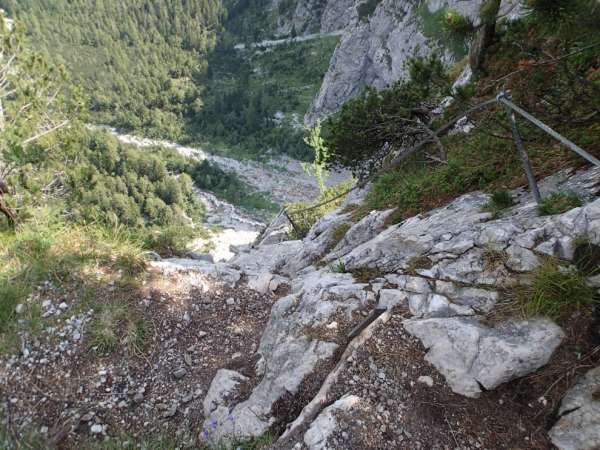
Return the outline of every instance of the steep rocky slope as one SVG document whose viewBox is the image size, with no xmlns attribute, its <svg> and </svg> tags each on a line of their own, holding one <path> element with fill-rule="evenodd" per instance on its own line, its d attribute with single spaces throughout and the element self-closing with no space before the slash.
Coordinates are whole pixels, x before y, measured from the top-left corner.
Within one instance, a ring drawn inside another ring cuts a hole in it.
<svg viewBox="0 0 600 450">
<path fill-rule="evenodd" d="M 123 427 L 135 436 L 149 435 L 160 428 L 177 432 L 183 446 L 216 445 L 269 434 L 273 449 L 424 448 L 538 448 L 591 449 L 600 446 L 597 392 L 600 381 L 597 370 L 584 374 L 599 364 L 599 321 L 587 313 L 572 313 L 559 325 L 544 317 L 522 318 L 510 294 L 550 257 L 569 267 L 585 237 L 586 245 L 600 244 L 600 170 L 576 171 L 563 171 L 541 182 L 541 192 L 574 191 L 585 200 L 583 206 L 552 216 L 540 216 L 529 193 L 522 189 L 512 192 L 516 204 L 499 217 L 481 211 L 489 196 L 479 192 L 464 195 L 445 206 L 394 225 L 386 223 L 391 211 L 374 211 L 356 223 L 350 211 L 361 195 L 347 199 L 341 209 L 321 218 L 304 240 L 260 244 L 241 253 L 227 264 L 178 259 L 151 262 L 153 276 L 140 293 L 138 313 L 153 323 L 151 354 L 106 356 L 88 340 L 96 311 L 78 312 L 78 300 L 60 300 L 49 285 L 41 288 L 18 312 L 24 315 L 29 308 L 43 307 L 46 332 L 32 340 L 24 330 L 20 354 L 2 357 L 1 385 L 12 387 L 2 406 L 16 431 L 35 425 L 57 442 L 73 447 L 85 436 L 114 436 Z M 341 222 L 351 226 L 341 241 L 334 231 Z M 600 285 L 597 276 L 586 281 L 597 289 Z"/>
</svg>

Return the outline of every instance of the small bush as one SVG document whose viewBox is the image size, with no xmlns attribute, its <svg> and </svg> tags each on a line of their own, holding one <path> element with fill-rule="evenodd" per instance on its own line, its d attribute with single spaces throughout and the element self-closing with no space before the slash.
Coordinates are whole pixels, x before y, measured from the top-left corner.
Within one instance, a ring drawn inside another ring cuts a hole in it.
<svg viewBox="0 0 600 450">
<path fill-rule="evenodd" d="M 595 303 L 594 289 L 588 286 L 584 275 L 574 268 L 568 269 L 560 266 L 553 261 L 548 261 L 536 271 L 532 286 L 522 287 L 516 294 L 525 317 L 545 316 L 555 320 L 565 319 L 571 313 L 591 306 Z"/>
<path fill-rule="evenodd" d="M 360 20 L 366 22 L 370 18 L 381 1 L 382 0 L 366 0 L 358 5 L 357 8 L 358 16 Z"/>
<path fill-rule="evenodd" d="M 331 265 L 330 266 L 331 271 L 335 273 L 344 273 L 348 272 L 346 270 L 345 264 L 342 260 L 338 260 L 337 262 Z"/>
<path fill-rule="evenodd" d="M 512 206 L 514 203 L 513 199 L 509 192 L 505 191 L 499 191 L 494 193 L 493 193 L 489 201 L 482 207 L 482 211 L 492 213 L 493 216 L 496 217 L 503 211 L 508 208 Z"/>
<path fill-rule="evenodd" d="M 445 11 L 442 17 L 442 29 L 448 34 L 466 35 L 469 32 L 473 30 L 473 26 L 469 20 L 455 10 L 450 9 Z"/>
<path fill-rule="evenodd" d="M 582 206 L 582 201 L 575 193 L 561 192 L 552 194 L 541 201 L 538 206 L 538 211 L 541 216 L 560 214 L 570 210 Z"/>
<path fill-rule="evenodd" d="M 293 239 L 302 239 L 307 235 L 311 228 L 321 217 L 339 207 L 344 202 L 344 196 L 322 206 L 306 211 L 301 211 L 311 206 L 306 203 L 299 203 L 288 205 L 287 210 L 290 217 L 294 222 L 296 228 L 291 231 L 290 236 Z M 325 190 L 314 203 L 318 204 L 336 197 L 342 193 L 348 190 L 352 183 L 352 180 L 324 189 Z"/>
</svg>

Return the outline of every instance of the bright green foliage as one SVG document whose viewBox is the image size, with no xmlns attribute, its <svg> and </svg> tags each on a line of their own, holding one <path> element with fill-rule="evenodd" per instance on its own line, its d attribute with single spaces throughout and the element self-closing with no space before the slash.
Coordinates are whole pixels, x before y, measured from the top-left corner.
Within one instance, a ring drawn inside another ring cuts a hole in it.
<svg viewBox="0 0 600 450">
<path fill-rule="evenodd" d="M 468 20 L 468 19 L 461 15 L 457 10 L 448 9 L 443 12 L 442 21 L 442 27 L 445 32 L 449 34 L 453 34 L 464 35 L 472 30 L 473 28 L 472 24 Z"/>
<path fill-rule="evenodd" d="M 415 59 L 410 62 L 409 67 L 410 78 L 399 82 L 391 88 L 381 91 L 367 89 L 364 94 L 347 102 L 338 114 L 326 122 L 326 144 L 329 148 L 328 166 L 337 167 L 341 166 L 350 169 L 359 177 L 363 177 L 376 168 L 390 152 L 411 145 L 429 135 L 420 120 L 424 118 L 421 102 L 425 99 L 438 100 L 449 92 L 449 79 L 442 63 L 435 54 L 425 59 Z"/>
<path fill-rule="evenodd" d="M 539 215 L 549 215 L 560 214 L 582 205 L 582 201 L 576 194 L 568 192 L 557 192 L 541 200 L 538 206 Z"/>
<path fill-rule="evenodd" d="M 326 162 L 330 156 L 324 140 L 321 135 L 321 123 L 318 121 L 316 125 L 310 130 L 304 140 L 307 145 L 314 150 L 314 160 L 312 164 L 305 163 L 303 166 L 304 170 L 310 175 L 314 176 L 319 184 L 320 193 L 323 193 L 326 189 L 326 180 L 328 176 L 328 173 L 325 167 Z"/>
<path fill-rule="evenodd" d="M 521 286 L 517 291 L 517 296 L 524 314 L 526 317 L 545 316 L 557 320 L 564 319 L 574 312 L 592 307 L 595 302 L 595 290 L 586 284 L 585 276 L 575 270 L 562 268 L 552 261 L 548 261 L 535 272 L 535 278 L 531 286 Z"/>
<path fill-rule="evenodd" d="M 292 238 L 297 239 L 303 239 L 310 229 L 321 217 L 339 207 L 344 202 L 344 196 L 341 197 L 326 204 L 306 211 L 300 211 L 312 205 L 305 203 L 298 203 L 286 206 L 288 213 L 297 227 L 292 232 Z M 349 189 L 353 181 L 347 181 L 325 189 L 320 195 L 314 204 L 319 204 L 337 197 Z"/>
<path fill-rule="evenodd" d="M 346 273 L 346 268 L 344 263 L 342 260 L 338 260 L 338 261 L 330 266 L 330 270 L 335 273 Z"/>
<path fill-rule="evenodd" d="M 220 0 L 161 1 L 157 0 L 110 0 L 90 2 L 86 0 L 0 0 L 0 5 L 12 16 L 24 23 L 35 45 L 65 64 L 77 81 L 82 83 L 92 98 L 91 109 L 97 120 L 123 127 L 142 130 L 149 135 L 177 138 L 182 135 L 182 117 L 193 113 L 194 107 L 202 103 L 202 87 L 195 80 L 206 69 L 208 52 L 215 46 L 215 35 L 223 9 Z"/>
<path fill-rule="evenodd" d="M 66 182 L 70 189 L 69 204 L 75 220 L 84 223 L 100 223 L 108 225 L 120 223 L 133 228 L 140 228 L 146 226 L 164 226 L 189 224 L 189 220 L 185 216 L 198 218 L 202 216 L 203 208 L 194 195 L 192 181 L 189 176 L 175 176 L 167 171 L 167 166 L 159 154 L 153 154 L 146 151 L 120 144 L 116 139 L 103 132 L 85 133 L 80 144 L 78 162 L 68 167 Z"/>
</svg>

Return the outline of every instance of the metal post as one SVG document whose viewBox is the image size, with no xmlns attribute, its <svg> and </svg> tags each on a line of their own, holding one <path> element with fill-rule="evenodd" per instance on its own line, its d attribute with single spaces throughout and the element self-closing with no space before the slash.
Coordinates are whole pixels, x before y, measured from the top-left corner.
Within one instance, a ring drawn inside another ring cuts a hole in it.
<svg viewBox="0 0 600 450">
<path fill-rule="evenodd" d="M 518 129 L 514 112 L 506 105 L 506 109 L 511 125 L 512 133 L 523 164 L 524 169 L 526 173 L 529 185 L 535 201 L 539 204 L 541 197 L 533 171 L 530 160 L 526 152 L 523 141 Z"/>
</svg>

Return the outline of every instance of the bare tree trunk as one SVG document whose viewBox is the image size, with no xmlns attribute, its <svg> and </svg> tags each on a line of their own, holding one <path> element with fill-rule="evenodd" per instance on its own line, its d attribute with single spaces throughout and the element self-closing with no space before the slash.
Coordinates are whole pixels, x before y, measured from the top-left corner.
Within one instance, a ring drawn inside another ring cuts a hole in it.
<svg viewBox="0 0 600 450">
<path fill-rule="evenodd" d="M 500 0 L 489 0 L 486 5 L 489 9 L 487 15 L 484 19 L 482 25 L 477 29 L 469 51 L 469 61 L 472 71 L 476 72 L 482 69 L 487 49 L 488 49 L 493 42 L 496 34 L 496 20 L 500 7 Z"/>
</svg>

